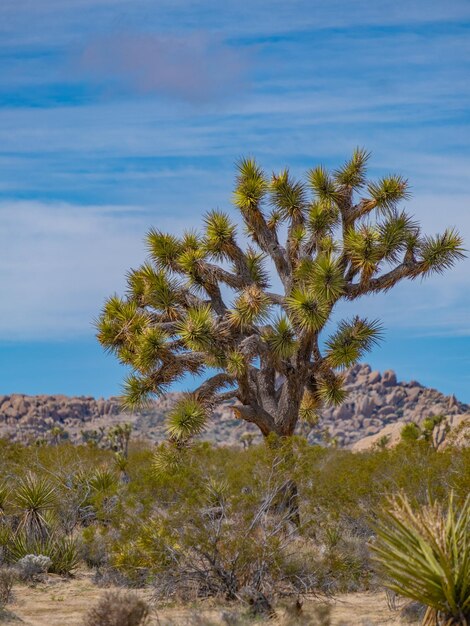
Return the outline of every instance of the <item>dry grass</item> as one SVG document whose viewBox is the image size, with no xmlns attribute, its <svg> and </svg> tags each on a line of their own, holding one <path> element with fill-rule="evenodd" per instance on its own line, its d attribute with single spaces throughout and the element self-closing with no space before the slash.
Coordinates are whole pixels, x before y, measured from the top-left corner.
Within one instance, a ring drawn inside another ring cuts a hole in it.
<svg viewBox="0 0 470 626">
<path fill-rule="evenodd" d="M 21 585 L 15 587 L 15 602 L 10 607 L 11 611 L 22 620 L 25 626 L 82 626 L 88 610 L 102 598 L 106 591 L 94 585 L 88 573 L 81 573 L 73 580 L 66 580 L 56 576 L 49 576 L 48 581 L 33 587 Z M 331 626 L 403 626 L 410 623 L 400 620 L 398 613 L 391 612 L 388 608 L 385 593 L 358 593 L 338 596 L 332 604 L 331 619 Z M 227 621 L 222 619 L 223 612 L 236 613 L 236 606 L 225 608 L 202 603 L 196 607 L 175 607 L 156 610 L 154 606 L 151 611 L 149 626 L 204 626 L 227 625 Z M 303 621 L 298 623 L 315 625 L 318 621 L 314 618 L 315 608 L 321 601 L 305 601 L 303 608 Z M 285 624 L 284 609 L 278 609 L 279 620 L 269 621 L 270 624 Z M 148 601 L 152 600 L 150 592 L 139 590 L 135 592 Z M 289 625 L 297 623 L 288 620 Z M 197 621 L 192 620 L 197 615 Z"/>
</svg>

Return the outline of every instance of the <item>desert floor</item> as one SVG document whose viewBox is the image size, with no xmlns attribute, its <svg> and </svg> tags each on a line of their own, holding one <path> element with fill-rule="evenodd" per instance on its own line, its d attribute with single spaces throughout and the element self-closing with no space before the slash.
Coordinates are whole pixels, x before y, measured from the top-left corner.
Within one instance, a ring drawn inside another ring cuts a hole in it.
<svg viewBox="0 0 470 626">
<path fill-rule="evenodd" d="M 32 587 L 24 585 L 16 586 L 13 603 L 8 606 L 9 611 L 0 618 L 0 622 L 24 624 L 28 626 L 80 626 L 87 611 L 106 591 L 93 584 L 89 575 L 84 573 L 71 580 L 67 580 L 51 576 L 46 583 L 41 583 Z M 388 608 L 385 593 L 359 593 L 353 594 L 341 595 L 330 601 L 332 609 L 331 616 L 331 626 L 370 626 L 411 624 L 400 619 L 399 615 Z M 228 624 L 221 617 L 222 613 L 236 613 L 237 606 L 218 607 L 208 603 L 201 602 L 197 606 L 187 607 L 159 608 L 153 605 L 150 623 L 153 626 L 181 626 L 213 624 Z M 303 613 L 304 617 L 303 624 L 315 625 L 318 621 L 313 614 L 315 603 L 325 604 L 323 600 L 304 602 Z M 278 609 L 280 620 L 271 620 L 269 624 L 283 623 L 283 609 Z M 149 593 L 137 591 L 151 601 Z"/>
</svg>

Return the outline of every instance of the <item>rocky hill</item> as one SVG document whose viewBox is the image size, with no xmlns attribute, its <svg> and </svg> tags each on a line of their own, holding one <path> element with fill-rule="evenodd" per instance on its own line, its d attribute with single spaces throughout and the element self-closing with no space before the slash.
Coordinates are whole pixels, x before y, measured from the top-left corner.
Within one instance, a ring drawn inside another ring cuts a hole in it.
<svg viewBox="0 0 470 626">
<path fill-rule="evenodd" d="M 460 402 L 453 396 L 446 396 L 434 389 L 424 387 L 416 381 L 398 382 L 395 373 L 390 370 L 383 373 L 372 371 L 368 365 L 357 365 L 347 372 L 348 399 L 340 408 L 323 410 L 319 425 L 312 431 L 303 431 L 312 441 L 318 439 L 320 432 L 328 429 L 330 436 L 335 437 L 340 445 L 359 447 L 358 441 L 374 441 L 384 433 L 399 431 L 402 423 L 413 421 L 419 422 L 430 415 L 445 414 L 454 424 L 470 416 L 470 406 Z M 6 437 L 18 441 L 33 441 L 41 437 L 50 439 L 55 427 L 59 426 L 74 441 L 82 441 L 85 434 L 127 421 L 133 424 L 135 434 L 157 442 L 165 437 L 164 418 L 179 394 L 170 393 L 158 400 L 147 410 L 131 415 L 122 413 L 118 398 L 96 399 L 89 397 L 45 396 L 28 396 L 17 394 L 0 396 L 0 437 Z M 257 430 L 235 418 L 229 402 L 218 409 L 203 438 L 219 443 L 238 443 L 248 431 L 258 438 Z"/>
</svg>

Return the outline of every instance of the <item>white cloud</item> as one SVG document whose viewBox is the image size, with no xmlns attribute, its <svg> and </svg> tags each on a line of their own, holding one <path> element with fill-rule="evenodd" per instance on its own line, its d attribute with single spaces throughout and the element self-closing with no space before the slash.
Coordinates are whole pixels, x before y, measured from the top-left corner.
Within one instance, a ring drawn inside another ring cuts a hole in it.
<svg viewBox="0 0 470 626">
<path fill-rule="evenodd" d="M 21 340 L 43 338 L 59 339 L 76 335 L 92 334 L 92 320 L 98 313 L 104 298 L 112 293 L 124 291 L 126 270 L 137 266 L 145 258 L 144 237 L 150 225 L 178 234 L 189 228 L 201 226 L 202 211 L 171 216 L 156 212 L 144 211 L 134 206 L 83 206 L 34 202 L 0 202 L 0 245 L 3 253 L 0 262 L 0 283 L 3 295 L 0 301 L 0 338 Z M 467 260 L 442 277 L 435 277 L 428 280 L 405 283 L 388 294 L 373 297 L 340 306 L 336 315 L 347 316 L 358 313 L 382 319 L 388 329 L 411 329 L 420 334 L 470 334 L 468 315 L 470 284 L 469 260 Z M 445 198 L 420 198 L 418 203 L 427 209 L 426 226 L 440 228 L 450 217 L 437 210 Z M 463 227 L 470 241 L 470 223 Z M 465 203 L 468 198 L 464 197 L 450 205 L 456 207 L 459 202 Z M 423 212 L 419 210 L 416 217 L 421 218 Z"/>
<path fill-rule="evenodd" d="M 2 252 L 0 263 L 0 283 L 3 295 L 0 301 L 0 339 L 13 339 L 20 340 L 46 338 L 61 338 L 92 333 L 91 320 L 97 315 L 105 297 L 123 289 L 125 273 L 131 267 L 136 267 L 144 259 L 145 253 L 143 239 L 150 224 L 148 214 L 144 215 L 134 207 L 110 206 L 81 206 L 62 204 L 49 205 L 36 202 L 12 202 L 0 204 L 0 245 Z M 153 224 L 164 229 L 184 229 L 178 219 L 167 220 L 157 219 Z"/>
</svg>

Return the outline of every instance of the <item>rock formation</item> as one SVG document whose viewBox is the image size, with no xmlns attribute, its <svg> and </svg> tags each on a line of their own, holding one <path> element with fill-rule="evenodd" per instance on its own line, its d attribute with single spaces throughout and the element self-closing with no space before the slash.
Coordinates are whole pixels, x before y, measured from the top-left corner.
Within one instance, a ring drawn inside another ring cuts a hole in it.
<svg viewBox="0 0 470 626">
<path fill-rule="evenodd" d="M 309 432 L 307 428 L 302 430 L 311 441 L 319 440 L 319 432 L 327 429 L 339 445 L 359 448 L 371 445 L 384 435 L 390 435 L 391 439 L 397 439 L 403 423 L 413 421 L 420 422 L 430 415 L 444 414 L 455 424 L 470 417 L 470 407 L 460 402 L 453 396 L 446 396 L 434 389 L 424 387 L 417 382 L 398 382 L 395 372 L 389 370 L 383 373 L 372 371 L 368 365 L 356 365 L 347 372 L 346 379 L 349 395 L 341 407 L 324 409 L 317 427 Z M 26 442 L 49 436 L 53 427 L 60 426 L 74 442 L 83 441 L 83 431 L 99 430 L 124 421 L 133 423 L 134 434 L 157 442 L 165 438 L 164 418 L 179 394 L 169 393 L 144 411 L 130 415 L 122 412 L 118 398 L 96 399 L 90 397 L 44 396 L 28 396 L 17 394 L 0 396 L 0 436 Z M 251 432 L 255 438 L 259 436 L 256 429 L 235 418 L 230 403 L 218 408 L 203 438 L 219 443 L 236 443 L 242 441 L 246 432 Z"/>
</svg>

